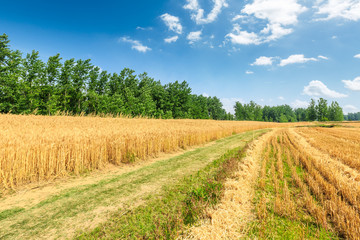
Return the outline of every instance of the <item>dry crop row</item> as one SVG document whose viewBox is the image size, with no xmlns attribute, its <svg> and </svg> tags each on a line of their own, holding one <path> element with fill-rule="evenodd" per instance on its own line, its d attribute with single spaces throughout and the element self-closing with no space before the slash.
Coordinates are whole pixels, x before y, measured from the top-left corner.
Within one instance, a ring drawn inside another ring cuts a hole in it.
<svg viewBox="0 0 360 240">
<path fill-rule="evenodd" d="M 300 167 L 305 170 L 303 177 L 304 181 L 321 207 L 317 211 L 313 211 L 314 208 L 308 207 L 313 214 L 319 224 L 325 227 L 330 226 L 332 222 L 335 230 L 348 239 L 360 239 L 360 217 L 359 213 L 360 201 L 360 191 L 359 184 L 348 176 L 342 169 L 346 167 L 341 168 L 337 167 L 342 163 L 330 160 L 327 161 L 321 158 L 314 157 L 310 149 L 303 148 L 300 135 L 296 135 L 295 131 L 289 131 L 284 138 L 285 143 L 289 148 L 292 158 L 296 159 L 295 166 Z M 327 137 L 323 136 L 316 141 L 323 146 L 328 146 L 330 138 L 334 145 L 348 140 L 337 138 L 333 139 L 328 133 Z M 306 130 L 310 134 L 316 139 L 317 131 Z M 324 216 L 328 216 L 328 223 L 324 222 Z M 300 130 L 304 133 L 304 128 Z M 344 161 L 344 163 L 349 163 L 349 161 Z M 341 152 L 341 148 L 337 150 Z M 331 148 L 326 149 L 331 151 Z"/>
<path fill-rule="evenodd" d="M 297 132 L 304 137 L 313 146 L 319 149 L 324 152 L 329 153 L 333 158 L 338 159 L 347 165 L 351 167 L 360 171 L 360 129 L 335 128 L 337 129 L 312 128 L 302 128 L 297 130 Z"/>
<path fill-rule="evenodd" d="M 182 148 L 201 144 L 237 133 L 258 129 L 269 128 L 288 125 L 283 125 L 271 123 L 198 120 L 170 120 L 114 118 L 53 116 L 28 116 L 0 115 L 0 191 L 18 186 L 26 183 L 50 179 L 70 174 L 78 174 L 84 171 L 101 168 L 109 163 L 117 165 L 156 156 L 160 153 L 172 152 Z"/>
<path fill-rule="evenodd" d="M 357 171 L 353 171 L 342 159 L 336 159 L 329 157 L 319 157 L 321 153 L 316 149 L 307 144 L 303 136 L 312 143 L 320 141 L 317 146 L 323 145 L 326 146 L 331 143 L 325 142 L 326 138 L 321 135 L 329 131 L 328 137 L 333 141 L 336 140 L 331 138 L 331 134 L 340 131 L 304 129 L 295 129 L 278 130 L 278 134 L 268 141 L 267 147 L 264 150 L 259 186 L 263 193 L 259 200 L 257 210 L 257 214 L 260 220 L 260 237 L 272 237 L 268 231 L 267 216 L 273 212 L 278 216 L 294 220 L 298 220 L 301 222 L 305 212 L 310 215 L 318 226 L 328 231 L 333 232 L 348 239 L 360 239 L 360 184 L 356 177 Z M 347 140 L 345 137 L 337 139 L 333 144 L 339 144 L 339 142 Z M 269 188 L 272 194 L 268 194 Z M 360 151 L 360 147 L 355 150 Z"/>
</svg>

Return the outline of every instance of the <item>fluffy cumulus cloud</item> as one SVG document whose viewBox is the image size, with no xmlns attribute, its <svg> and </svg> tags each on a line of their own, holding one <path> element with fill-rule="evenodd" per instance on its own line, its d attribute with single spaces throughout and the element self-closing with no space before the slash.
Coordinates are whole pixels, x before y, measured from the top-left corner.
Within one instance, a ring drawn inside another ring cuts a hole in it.
<svg viewBox="0 0 360 240">
<path fill-rule="evenodd" d="M 272 65 L 273 63 L 273 59 L 275 58 L 271 57 L 262 56 L 258 58 L 257 58 L 254 63 L 250 64 L 253 66 L 263 66 Z"/>
<path fill-rule="evenodd" d="M 320 17 L 316 20 L 328 20 L 336 18 L 341 18 L 349 20 L 356 21 L 360 20 L 360 0 L 318 0 L 313 8 L 317 9 L 317 13 Z"/>
<path fill-rule="evenodd" d="M 286 59 L 282 59 L 279 65 L 281 66 L 285 66 L 290 64 L 301 63 L 305 63 L 311 61 L 318 61 L 318 59 L 314 58 L 307 58 L 302 54 L 295 54 L 290 56 Z"/>
<path fill-rule="evenodd" d="M 191 18 L 198 24 L 206 24 L 214 22 L 217 18 L 220 13 L 221 13 L 222 9 L 228 7 L 227 1 L 225 0 L 213 0 L 214 5 L 212 9 L 209 14 L 205 17 L 205 12 L 203 8 L 201 8 L 199 3 L 198 0 L 187 0 L 187 4 L 185 6 L 184 4 L 184 9 L 187 9 L 191 11 Z"/>
<path fill-rule="evenodd" d="M 178 40 L 178 36 L 174 36 L 172 37 L 166 38 L 163 40 L 167 43 L 172 43 L 177 41 Z"/>
<path fill-rule="evenodd" d="M 307 8 L 299 4 L 297 0 L 255 0 L 251 3 L 246 5 L 241 11 L 242 15 L 238 15 L 233 18 L 233 21 L 237 20 L 246 16 L 254 16 L 255 18 L 267 21 L 266 27 L 257 33 L 252 33 L 245 31 L 239 31 L 239 28 L 234 27 L 233 31 L 227 35 L 231 42 L 238 44 L 259 44 L 269 42 L 275 40 L 292 33 L 293 29 L 289 27 L 296 24 L 297 24 L 299 15 L 307 10 Z M 250 41 L 237 41 L 235 40 L 240 37 L 241 40 L 246 36 L 251 36 Z"/>
<path fill-rule="evenodd" d="M 200 40 L 201 40 L 202 36 L 201 38 L 202 31 L 197 31 L 193 32 L 190 32 L 187 37 L 187 40 L 188 38 L 190 44 L 192 44 Z"/>
<path fill-rule="evenodd" d="M 284 26 L 296 24 L 298 21 L 298 15 L 306 11 L 306 7 L 299 4 L 297 0 L 254 0 L 254 2 L 246 5 L 242 11 L 244 13 L 250 15 L 252 14 L 259 19 L 268 20 L 270 24 L 280 24 Z"/>
<path fill-rule="evenodd" d="M 182 34 L 183 28 L 178 17 L 170 15 L 171 14 L 166 13 L 160 16 L 160 18 L 164 21 L 165 25 L 169 28 L 170 31 L 173 31 L 177 33 L 178 34 Z"/>
<path fill-rule="evenodd" d="M 353 80 L 342 80 L 342 81 L 345 85 L 345 87 L 351 90 L 356 91 L 360 91 L 360 76 L 358 77 L 357 77 Z"/>
<path fill-rule="evenodd" d="M 242 31 L 240 25 L 236 24 L 234 24 L 233 31 L 230 33 L 226 35 L 226 38 L 230 40 L 233 44 L 248 45 L 254 44 L 257 45 L 261 43 L 261 39 L 256 33 L 252 32 Z"/>
<path fill-rule="evenodd" d="M 320 81 L 316 80 L 309 82 L 309 85 L 305 86 L 303 92 L 303 94 L 315 97 L 321 97 L 338 98 L 342 98 L 347 97 L 347 95 L 340 93 L 337 92 L 333 90 L 330 90 L 325 84 Z"/>
<path fill-rule="evenodd" d="M 355 58 L 359 58 L 360 60 L 360 54 L 358 54 L 353 57 Z"/>
<path fill-rule="evenodd" d="M 223 108 L 227 111 L 225 112 L 229 112 L 233 114 L 235 113 L 234 108 L 235 103 L 238 102 L 242 103 L 243 104 L 245 103 L 243 99 L 239 98 L 221 98 L 220 101 L 222 102 L 223 106 Z"/>
<path fill-rule="evenodd" d="M 151 48 L 148 47 L 143 45 L 140 41 L 131 39 L 128 37 L 123 37 L 119 39 L 119 41 L 126 42 L 126 43 L 130 43 L 132 46 L 131 48 L 140 52 L 146 53 L 147 51 L 151 51 Z"/>
<path fill-rule="evenodd" d="M 309 105 L 310 104 L 306 101 L 302 101 L 297 99 L 298 100 L 296 100 L 290 104 L 292 105 L 291 106 L 296 109 L 297 108 L 307 108 Z"/>
</svg>

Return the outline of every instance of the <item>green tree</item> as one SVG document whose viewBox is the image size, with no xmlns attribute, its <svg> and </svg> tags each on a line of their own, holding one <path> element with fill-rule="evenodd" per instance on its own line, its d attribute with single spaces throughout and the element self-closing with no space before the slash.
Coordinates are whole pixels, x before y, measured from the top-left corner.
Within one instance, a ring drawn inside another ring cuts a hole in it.
<svg viewBox="0 0 360 240">
<path fill-rule="evenodd" d="M 316 121 L 318 117 L 317 114 L 316 104 L 314 99 L 311 99 L 311 101 L 308 108 L 307 109 L 307 120 L 310 121 Z"/>
<path fill-rule="evenodd" d="M 289 121 L 285 114 L 281 113 L 279 120 L 279 122 L 284 123 Z"/>
<path fill-rule="evenodd" d="M 238 120 L 245 120 L 245 115 L 246 115 L 245 111 L 245 107 L 239 102 L 237 101 L 235 104 L 234 108 L 235 114 L 235 119 Z"/>
<path fill-rule="evenodd" d="M 58 95 L 56 91 L 57 90 L 56 88 L 60 78 L 61 60 L 60 54 L 55 55 L 49 58 L 45 68 L 45 81 L 41 83 L 42 87 L 42 102 L 43 100 L 45 106 L 41 109 L 41 113 L 50 115 L 55 113 L 58 110 L 57 105 L 58 99 Z"/>
<path fill-rule="evenodd" d="M 19 107 L 21 112 L 28 113 L 34 112 L 36 110 L 42 109 L 46 108 L 43 97 L 42 88 L 46 78 L 45 73 L 45 64 L 40 60 L 39 56 L 39 52 L 33 50 L 31 54 L 27 54 L 26 58 L 23 60 L 23 64 L 24 68 L 22 72 L 22 77 L 21 75 L 22 80 L 20 84 L 20 93 L 21 95 L 18 100 L 19 102 Z M 43 114 L 43 111 L 39 112 Z"/>
<path fill-rule="evenodd" d="M 19 80 L 21 76 L 22 70 L 22 62 L 21 53 L 18 51 L 12 51 L 9 46 L 8 35 L 4 34 L 0 36 L 0 112 L 6 113 L 11 112 L 18 113 L 19 86 L 20 86 Z"/>
<path fill-rule="evenodd" d="M 317 104 L 316 109 L 318 120 L 319 121 L 328 121 L 328 111 L 327 100 L 320 98 L 318 101 L 318 106 Z"/>
<path fill-rule="evenodd" d="M 302 108 L 297 108 L 296 110 L 295 108 L 295 113 L 297 121 L 302 122 L 307 120 L 307 113 L 306 109 Z"/>
<path fill-rule="evenodd" d="M 329 120 L 332 121 L 342 121 L 344 120 L 344 116 L 342 108 L 339 106 L 338 102 L 334 101 L 336 102 L 333 101 L 329 107 L 328 111 L 329 113 Z"/>
<path fill-rule="evenodd" d="M 60 77 L 58 85 L 58 105 L 60 110 L 66 112 L 71 111 L 71 101 L 72 95 L 70 94 L 74 93 L 74 91 L 72 82 L 72 78 L 75 64 L 75 60 L 73 59 L 69 59 L 71 60 L 66 60 L 63 65 L 60 72 Z"/>
<path fill-rule="evenodd" d="M 92 66 L 90 62 L 90 59 L 84 60 L 79 59 L 81 60 L 76 61 L 76 63 L 73 67 L 72 76 L 72 88 L 71 97 L 70 108 L 73 113 L 80 113 L 85 110 L 82 108 L 82 104 L 84 101 L 86 89 L 86 83 L 88 82 L 89 78 L 89 73 L 92 68 Z"/>
</svg>

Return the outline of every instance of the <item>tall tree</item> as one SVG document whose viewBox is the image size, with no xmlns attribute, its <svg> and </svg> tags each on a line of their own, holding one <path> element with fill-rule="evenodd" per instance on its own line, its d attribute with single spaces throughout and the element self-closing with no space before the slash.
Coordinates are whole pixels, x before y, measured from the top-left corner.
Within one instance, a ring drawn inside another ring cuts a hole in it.
<svg viewBox="0 0 360 240">
<path fill-rule="evenodd" d="M 57 107 L 58 96 L 56 92 L 56 88 L 60 78 L 61 60 L 60 54 L 55 55 L 49 58 L 45 68 L 45 73 L 46 77 L 44 82 L 42 83 L 43 101 L 45 104 L 46 109 L 43 109 L 42 114 L 46 114 L 50 115 L 55 113 L 58 110 Z"/>
<path fill-rule="evenodd" d="M 329 120 L 332 121 L 342 121 L 344 120 L 344 116 L 342 108 L 339 106 L 338 102 L 334 101 L 336 102 L 333 101 L 329 107 L 328 112 Z"/>
<path fill-rule="evenodd" d="M 318 117 L 317 118 L 317 113 L 316 104 L 314 99 L 311 99 L 311 101 L 307 110 L 307 120 L 310 121 L 316 121 Z"/>
<path fill-rule="evenodd" d="M 318 121 L 327 121 L 328 119 L 328 111 L 327 100 L 320 98 L 316 107 L 317 117 L 318 117 Z"/>
<path fill-rule="evenodd" d="M 60 110 L 65 112 L 72 111 L 71 107 L 71 103 L 72 93 L 74 93 L 73 86 L 72 78 L 75 64 L 75 60 L 74 59 L 70 59 L 65 61 L 61 69 L 60 77 L 58 85 L 58 105 Z"/>
<path fill-rule="evenodd" d="M 0 112 L 11 112 L 18 113 L 19 84 L 19 80 L 21 76 L 22 68 L 22 60 L 20 51 L 12 51 L 9 46 L 8 35 L 4 34 L 0 36 Z"/>
</svg>

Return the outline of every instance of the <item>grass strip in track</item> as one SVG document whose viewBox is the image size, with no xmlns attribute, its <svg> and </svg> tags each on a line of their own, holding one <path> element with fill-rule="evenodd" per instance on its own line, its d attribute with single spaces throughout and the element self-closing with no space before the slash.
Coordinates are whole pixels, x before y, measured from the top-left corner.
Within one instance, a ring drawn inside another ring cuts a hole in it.
<svg viewBox="0 0 360 240">
<path fill-rule="evenodd" d="M 232 175 L 237 169 L 237 167 L 244 154 L 245 148 L 238 148 L 229 151 L 219 159 L 215 160 L 197 173 L 184 178 L 174 185 L 165 187 L 162 194 L 156 196 L 152 196 L 147 203 L 129 212 L 118 212 L 107 222 L 98 227 L 90 233 L 84 233 L 78 236 L 77 239 L 174 239 L 183 233 L 190 226 L 195 223 L 200 219 L 206 217 L 206 209 L 217 204 L 222 196 L 226 178 Z"/>
</svg>

